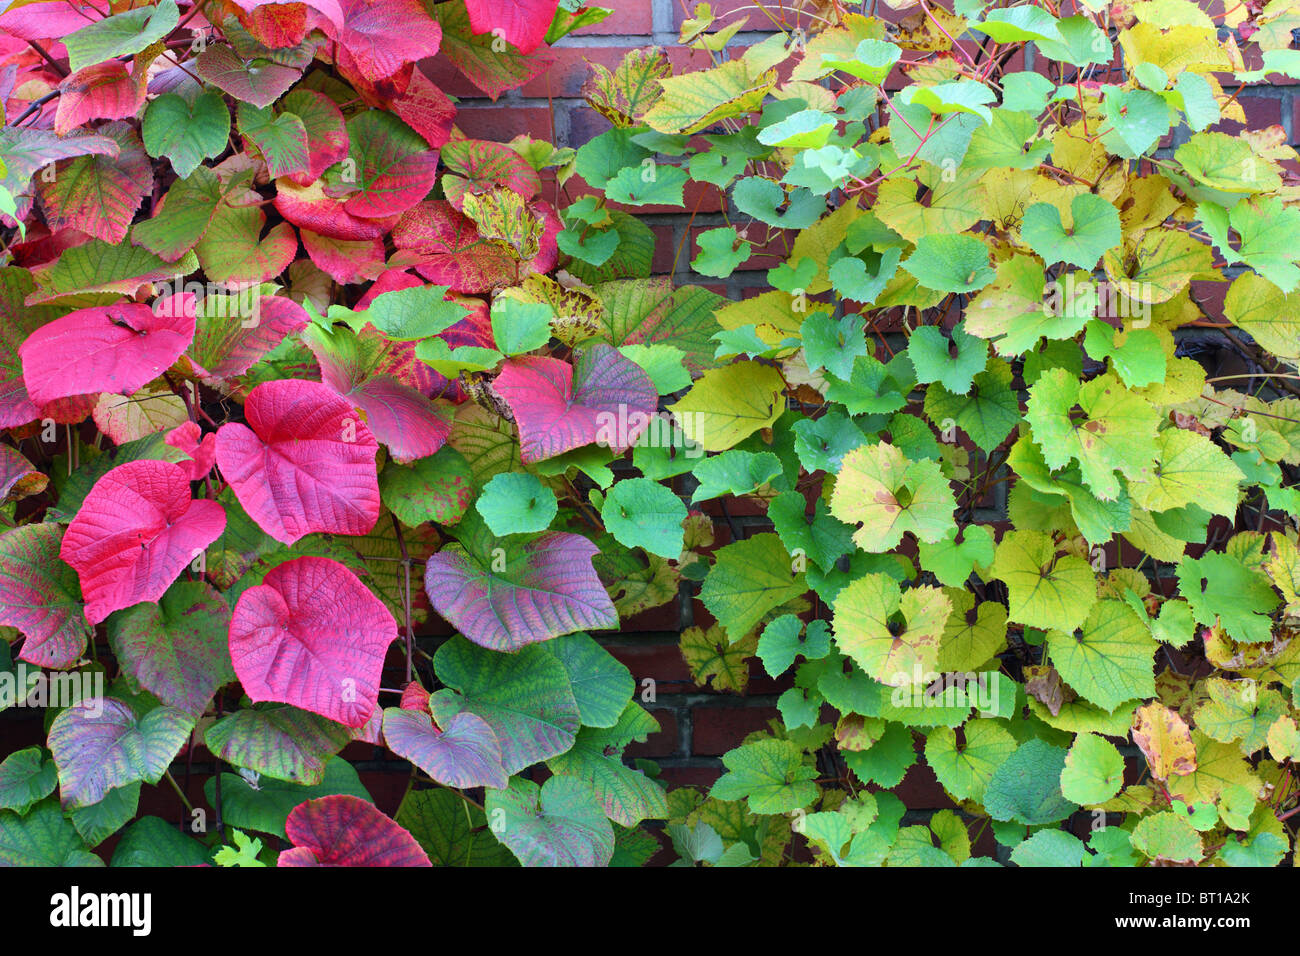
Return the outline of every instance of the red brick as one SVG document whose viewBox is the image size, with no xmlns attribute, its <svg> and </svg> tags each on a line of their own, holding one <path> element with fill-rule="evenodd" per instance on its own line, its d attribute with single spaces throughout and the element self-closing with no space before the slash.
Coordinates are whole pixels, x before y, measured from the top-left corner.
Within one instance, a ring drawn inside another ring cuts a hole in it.
<svg viewBox="0 0 1300 956">
<path fill-rule="evenodd" d="M 620 630 L 624 633 L 676 631 L 680 627 L 681 612 L 680 599 L 675 596 L 672 600 L 658 607 L 648 609 L 632 617 L 621 622 Z"/>
<path fill-rule="evenodd" d="M 1238 97 L 1237 101 L 1241 106 L 1246 118 L 1246 127 L 1234 120 L 1224 120 L 1212 127 L 1211 130 L 1237 134 L 1244 128 L 1255 130 L 1261 130 L 1271 126 L 1280 126 L 1282 121 L 1282 102 L 1279 98 L 1253 95 L 1247 92 Z"/>
<path fill-rule="evenodd" d="M 587 26 L 577 31 L 572 35 L 607 35 L 612 34 L 630 36 L 653 33 L 653 4 L 648 0 L 611 0 L 602 5 L 614 11 L 602 21 L 596 24 Z"/>
<path fill-rule="evenodd" d="M 693 786 L 705 791 L 722 775 L 722 767 L 676 766 L 661 767 L 660 780 L 666 784 L 670 790 L 683 786 Z"/>
<path fill-rule="evenodd" d="M 605 47 L 553 47 L 550 54 L 555 60 L 554 64 L 545 71 L 519 88 L 523 95 L 533 97 L 577 97 L 590 72 L 589 64 L 597 63 L 612 71 L 616 68 L 631 47 L 627 46 Z"/>
<path fill-rule="evenodd" d="M 690 674 L 681 655 L 679 645 L 675 643 L 630 642 L 604 645 L 610 654 L 628 667 L 637 683 L 638 700 L 641 689 L 641 680 L 651 678 L 659 685 L 682 682 L 691 683 Z M 661 695 L 664 691 L 661 685 L 657 690 Z"/>
<path fill-rule="evenodd" d="M 891 791 L 910 809 L 950 809 L 956 806 L 946 795 L 930 767 L 922 759 L 909 769 L 902 782 Z"/>
<path fill-rule="evenodd" d="M 536 138 L 554 142 L 554 130 L 550 111 L 545 107 L 516 107 L 504 108 L 498 105 L 462 105 L 456 117 L 456 124 L 468 137 L 505 142 L 522 133 L 526 133 Z"/>
<path fill-rule="evenodd" d="M 677 753 L 680 746 L 680 738 L 677 718 L 673 711 L 662 708 L 654 708 L 649 711 L 659 723 L 660 730 L 650 735 L 644 743 L 632 743 L 625 749 L 625 756 L 629 758 L 654 758 L 667 757 Z"/>
<path fill-rule="evenodd" d="M 763 4 L 768 12 L 756 9 L 753 0 L 713 0 L 711 7 L 716 19 L 711 32 L 747 17 L 742 29 L 749 31 L 764 31 L 800 27 L 811 29 L 817 22 L 809 13 L 796 9 L 793 0 L 772 0 Z M 675 0 L 673 7 L 673 29 L 679 30 L 682 22 L 694 14 L 695 4 L 692 0 Z"/>
<path fill-rule="evenodd" d="M 753 732 L 768 730 L 768 720 L 781 717 L 775 707 L 720 706 L 721 699 L 718 706 L 712 703 L 697 705 L 692 711 L 692 732 L 691 745 L 693 754 L 700 756 L 720 756 L 739 745 L 745 736 Z"/>
</svg>

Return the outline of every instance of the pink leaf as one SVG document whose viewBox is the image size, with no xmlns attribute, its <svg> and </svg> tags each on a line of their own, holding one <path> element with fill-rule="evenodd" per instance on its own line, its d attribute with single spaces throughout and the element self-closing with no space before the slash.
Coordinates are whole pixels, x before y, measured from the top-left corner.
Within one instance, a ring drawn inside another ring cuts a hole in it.
<svg viewBox="0 0 1300 956">
<path fill-rule="evenodd" d="M 201 429 L 197 423 L 190 421 L 182 424 L 168 433 L 165 438 L 165 443 L 178 449 L 189 456 L 190 460 L 177 463 L 190 481 L 201 480 L 209 474 L 216 460 L 216 436 L 214 432 L 201 437 Z"/>
<path fill-rule="evenodd" d="M 438 53 L 442 34 L 440 25 L 428 13 L 420 0 L 342 0 L 341 6 L 346 19 L 337 39 L 352 57 L 363 76 L 372 81 L 384 80 L 405 66 Z"/>
<path fill-rule="evenodd" d="M 65 78 L 60 85 L 60 93 L 54 126 L 55 132 L 62 135 L 94 119 L 121 119 L 133 117 L 144 102 L 144 85 L 130 74 L 125 63 L 117 60 L 110 61 L 86 67 Z"/>
<path fill-rule="evenodd" d="M 289 545 L 312 531 L 364 536 L 375 526 L 380 508 L 375 456 L 379 446 L 369 428 L 359 420 L 351 404 L 320 383 L 298 380 L 277 380 L 263 383 L 252 390 L 245 405 L 246 424 L 227 423 L 217 432 L 217 461 L 221 472 L 250 516 L 273 538 Z"/>
<path fill-rule="evenodd" d="M 472 30 L 476 34 L 499 31 L 499 35 L 517 48 L 522 55 L 530 53 L 543 43 L 555 15 L 559 0 L 466 0 Z"/>
<path fill-rule="evenodd" d="M 57 39 L 76 31 L 104 17 L 98 5 L 87 2 L 68 2 L 64 0 L 55 0 L 55 2 L 36 3 L 8 11 L 0 16 L 0 31 L 28 40 Z"/>
<path fill-rule="evenodd" d="M 385 262 L 384 244 L 380 238 L 365 240 L 343 240 L 325 236 L 303 229 L 299 235 L 312 262 L 335 281 L 343 285 L 357 283 L 374 279 L 384 270 Z"/>
<path fill-rule="evenodd" d="M 507 188 L 526 199 L 531 198 L 540 191 L 541 183 L 538 173 L 516 152 L 507 145 L 482 140 L 462 139 L 449 144 L 441 151 L 440 158 L 451 174 L 443 177 L 443 188 L 448 200 L 458 209 L 463 210 L 463 200 L 466 193 L 485 193 L 498 186 Z"/>
<path fill-rule="evenodd" d="M 349 143 L 344 117 L 336 104 L 322 93 L 300 88 L 288 94 L 280 103 L 281 111 L 291 112 L 302 120 L 308 136 L 308 170 L 304 173 L 291 175 L 289 179 L 301 186 L 306 186 L 316 181 L 325 170 L 347 156 Z"/>
<path fill-rule="evenodd" d="M 35 330 L 19 348 L 27 394 L 36 405 L 71 396 L 105 391 L 130 395 L 163 373 L 176 361 L 193 339 L 195 327 L 195 301 L 192 295 L 184 293 L 161 300 L 153 307 L 141 304 L 121 304 L 76 310 Z"/>
<path fill-rule="evenodd" d="M 400 218 L 398 214 L 381 218 L 366 218 L 348 211 L 343 200 L 327 197 L 320 182 L 304 187 L 297 187 L 291 181 L 277 179 L 277 191 L 274 203 L 275 208 L 288 222 L 321 235 L 344 240 L 368 240 L 382 237 L 395 226 Z"/>
<path fill-rule="evenodd" d="M 411 681 L 403 690 L 400 700 L 399 708 L 418 711 L 429 712 L 429 705 L 430 693 L 417 681 Z"/>
<path fill-rule="evenodd" d="M 286 834 L 295 847 L 280 853 L 277 866 L 431 867 L 429 859 L 411 834 L 368 802 L 355 796 L 340 794 L 303 802 L 290 813 L 285 824 Z"/>
<path fill-rule="evenodd" d="M 465 537 L 475 547 L 450 543 L 426 562 L 425 588 L 435 609 L 475 644 L 494 650 L 513 651 L 522 646 L 581 630 L 617 627 L 618 615 L 590 560 L 599 550 L 584 536 L 562 532 L 547 532 L 518 547 L 507 549 L 504 569 L 485 545 L 490 542 Z"/>
<path fill-rule="evenodd" d="M 226 524 L 224 510 L 215 501 L 192 500 L 188 477 L 176 464 L 154 460 L 138 460 L 113 468 L 95 483 L 64 535 L 59 556 L 77 571 L 86 601 L 86 618 L 93 624 L 103 620 L 110 612 L 145 601 L 157 601 L 190 562 L 222 534 Z"/>
<path fill-rule="evenodd" d="M 346 566 L 327 558 L 308 556 L 287 561 L 268 572 L 263 583 L 245 590 L 235 606 L 229 630 L 230 653 L 236 675 L 251 700 L 287 703 L 354 728 L 363 726 L 375 710 L 385 652 L 397 635 L 397 623 L 384 605 Z"/>
<path fill-rule="evenodd" d="M 620 452 L 629 447 L 657 409 L 658 392 L 644 371 L 609 345 L 597 344 L 579 354 L 577 370 L 566 362 L 549 357 L 527 356 L 508 360 L 493 385 L 511 408 L 519 429 L 522 460 L 527 463 L 547 459 L 596 441 L 598 437 Z"/>
<path fill-rule="evenodd" d="M 520 264 L 501 243 L 481 238 L 474 222 L 443 200 L 431 200 L 419 204 L 407 212 L 393 229 L 393 240 L 400 254 L 405 251 L 407 263 L 413 265 L 421 275 L 433 283 L 448 286 L 452 291 L 462 293 L 481 293 L 516 282 Z"/>
<path fill-rule="evenodd" d="M 386 744 L 395 754 L 410 761 L 440 784 L 459 789 L 483 786 L 504 789 L 508 781 L 502 762 L 501 748 L 491 727 L 478 716 L 464 711 L 454 715 L 441 730 L 434 726 L 429 714 L 410 709 L 389 708 L 384 711 L 384 736 Z"/>
</svg>

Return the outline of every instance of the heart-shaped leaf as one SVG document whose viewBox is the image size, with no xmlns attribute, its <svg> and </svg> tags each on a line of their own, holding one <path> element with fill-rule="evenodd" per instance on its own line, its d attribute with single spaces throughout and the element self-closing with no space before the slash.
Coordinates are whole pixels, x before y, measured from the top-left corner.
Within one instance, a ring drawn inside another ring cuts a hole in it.
<svg viewBox="0 0 1300 956">
<path fill-rule="evenodd" d="M 0 535 L 0 624 L 16 627 L 26 638 L 20 655 L 22 659 L 44 667 L 65 668 L 74 663 L 86 648 L 87 626 L 76 573 L 58 557 L 64 532 L 61 526 L 49 522 L 19 526 Z"/>
<path fill-rule="evenodd" d="M 558 0 L 465 0 L 472 31 L 477 34 L 490 33 L 504 39 L 524 54 L 530 53 L 543 43 L 558 7 Z"/>
<path fill-rule="evenodd" d="M 576 368 L 566 362 L 548 357 L 528 356 L 508 360 L 493 385 L 510 406 L 519 427 L 522 459 L 526 463 L 536 462 L 597 441 L 619 451 L 627 449 L 648 424 L 658 405 L 658 391 L 643 370 L 609 345 L 597 344 L 579 353 Z"/>
<path fill-rule="evenodd" d="M 265 532 L 284 544 L 292 544 L 306 534 L 317 531 L 356 535 L 367 534 L 379 517 L 379 497 L 375 457 L 378 445 L 369 429 L 357 417 L 352 405 L 322 384 L 298 380 L 278 380 L 260 384 L 250 393 L 244 409 L 246 424 L 227 423 L 217 432 L 217 462 L 243 507 Z"/>
<path fill-rule="evenodd" d="M 354 796 L 340 794 L 307 801 L 295 808 L 286 819 L 285 830 L 294 847 L 281 853 L 278 860 L 280 866 L 430 867 L 429 859 L 411 834 L 381 812 L 371 803 Z"/>
<path fill-rule="evenodd" d="M 168 589 L 156 603 L 140 603 L 112 617 L 108 629 L 109 641 L 123 671 L 162 702 L 199 718 L 218 687 L 234 679 L 226 643 L 231 610 L 220 594 L 205 582 L 181 582 Z"/>
<path fill-rule="evenodd" d="M 491 728 L 484 720 L 466 711 L 455 714 L 442 728 L 435 728 L 428 713 L 399 708 L 388 708 L 384 710 L 383 729 L 385 742 L 394 753 L 409 760 L 440 784 L 459 789 L 478 787 L 504 788 L 507 784 L 507 776 L 502 766 L 501 746 Z"/>
<path fill-rule="evenodd" d="M 207 47 L 197 58 L 195 66 L 200 77 L 241 102 L 260 108 L 269 107 L 301 77 L 302 69 L 263 58 L 246 60 L 227 44 L 213 45 Z"/>
<path fill-rule="evenodd" d="M 60 92 L 54 127 L 56 133 L 62 136 L 94 119 L 120 119 L 134 117 L 145 100 L 144 84 L 130 74 L 125 63 L 116 60 L 106 62 L 84 68 L 66 77 L 59 86 Z"/>
<path fill-rule="evenodd" d="M 18 350 L 23 363 L 23 378 L 30 400 L 40 405 L 65 397 L 103 391 L 131 395 L 167 370 L 191 343 L 195 329 L 194 296 L 184 293 L 159 301 L 154 308 L 136 303 L 78 309 L 35 330 Z"/>
<path fill-rule="evenodd" d="M 579 711 L 561 663 L 543 647 L 525 647 L 510 655 L 483 649 L 458 636 L 441 645 L 433 662 L 439 680 L 458 693 L 440 690 L 429 700 L 436 720 L 445 727 L 457 712 L 467 712 L 481 718 L 491 728 L 501 749 L 501 762 L 508 775 L 569 750 L 579 728 Z"/>
<path fill-rule="evenodd" d="M 140 718 L 126 702 L 110 697 L 99 697 L 82 701 L 61 711 L 51 723 L 47 742 L 58 770 L 62 802 L 69 807 L 82 807 L 99 803 L 111 789 L 138 782 L 158 783 L 188 738 L 194 726 L 194 719 L 173 707 L 155 707 Z"/>
<path fill-rule="evenodd" d="M 360 73 L 370 81 L 380 81 L 390 77 L 406 65 L 432 56 L 438 52 L 442 34 L 441 27 L 418 0 L 340 0 L 344 21 L 337 40 L 355 62 Z"/>
<path fill-rule="evenodd" d="M 199 93 L 192 103 L 175 93 L 164 93 L 150 102 L 145 112 L 142 128 L 143 143 L 150 156 L 167 158 L 182 179 L 191 175 L 204 159 L 215 157 L 225 148 L 230 130 L 230 113 L 220 94 L 214 91 Z"/>
<path fill-rule="evenodd" d="M 355 728 L 365 725 L 376 705 L 384 654 L 398 632 L 392 614 L 346 566 L 327 558 L 301 557 L 275 566 L 260 584 L 245 591 L 236 603 L 229 630 L 230 653 L 235 672 L 248 695 L 254 700 L 288 703 Z"/>
<path fill-rule="evenodd" d="M 213 754 L 232 764 L 266 776 L 291 783 L 314 786 L 322 783 L 332 757 L 351 741 L 353 733 L 342 724 L 292 706 L 276 705 L 265 707 L 241 709 L 209 726 L 204 741 Z"/>
<path fill-rule="evenodd" d="M 571 777 L 553 776 L 541 786 L 522 778 L 511 778 L 509 789 L 489 791 L 485 799 L 485 809 L 490 819 L 501 819 L 503 824 L 497 836 L 525 866 L 607 866 L 614 853 L 614 832 L 590 785 Z"/>
<path fill-rule="evenodd" d="M 77 571 L 86 601 L 86 620 L 95 625 L 110 613 L 144 601 L 157 601 L 185 567 L 221 534 L 225 526 L 225 512 L 217 502 L 192 499 L 188 477 L 175 463 L 141 459 L 114 468 L 97 481 L 66 530 L 59 555 Z"/>
<path fill-rule="evenodd" d="M 548 532 L 537 536 L 509 539 L 509 548 L 493 536 L 477 515 L 467 514 L 456 528 L 460 543 L 449 544 L 427 561 L 424 586 L 436 610 L 477 645 L 506 651 L 575 631 L 618 626 L 618 615 L 590 562 L 599 549 L 583 536 L 562 532 Z"/>
</svg>

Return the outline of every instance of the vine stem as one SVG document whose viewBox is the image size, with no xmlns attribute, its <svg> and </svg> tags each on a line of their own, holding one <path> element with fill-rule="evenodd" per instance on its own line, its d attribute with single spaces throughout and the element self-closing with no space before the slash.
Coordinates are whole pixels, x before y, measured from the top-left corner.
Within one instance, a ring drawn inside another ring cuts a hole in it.
<svg viewBox="0 0 1300 956">
<path fill-rule="evenodd" d="M 395 515 L 390 514 L 402 558 L 404 577 L 403 597 L 405 653 L 405 674 L 406 684 L 410 684 L 414 679 L 413 664 L 413 633 L 411 607 L 411 588 L 410 581 L 411 561 L 399 521 Z"/>
<path fill-rule="evenodd" d="M 194 808 L 191 802 L 187 797 L 182 789 L 172 775 L 169 768 L 165 773 L 165 777 L 182 802 L 188 812 L 192 813 Z"/>
</svg>

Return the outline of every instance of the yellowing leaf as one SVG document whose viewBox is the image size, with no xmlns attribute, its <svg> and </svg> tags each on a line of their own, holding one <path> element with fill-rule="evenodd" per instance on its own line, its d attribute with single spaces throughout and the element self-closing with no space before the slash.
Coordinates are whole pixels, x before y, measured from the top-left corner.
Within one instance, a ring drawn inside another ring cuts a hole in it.
<svg viewBox="0 0 1300 956">
<path fill-rule="evenodd" d="M 949 599 L 942 589 L 928 586 L 914 587 L 902 592 L 897 581 L 885 574 L 869 574 L 851 582 L 841 590 L 835 601 L 834 632 L 837 645 L 870 676 L 890 686 L 902 686 L 922 683 L 926 674 L 933 673 L 938 658 L 940 638 L 951 609 Z"/>
<path fill-rule="evenodd" d="M 772 367 L 748 360 L 706 372 L 680 401 L 668 407 L 680 423 L 688 439 L 699 444 L 707 451 L 722 451 L 730 448 L 759 429 L 770 427 L 784 410 L 784 402 L 781 396 L 783 385 L 779 372 Z"/>
</svg>

